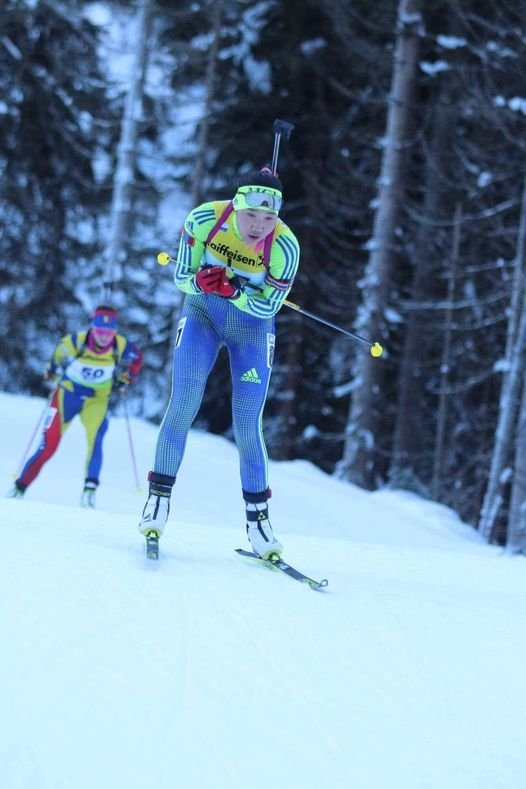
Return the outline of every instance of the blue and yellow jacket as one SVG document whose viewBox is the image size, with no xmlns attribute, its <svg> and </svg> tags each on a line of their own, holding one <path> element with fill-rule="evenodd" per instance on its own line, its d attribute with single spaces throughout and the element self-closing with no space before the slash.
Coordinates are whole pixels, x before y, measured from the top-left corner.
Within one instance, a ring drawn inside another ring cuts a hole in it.
<svg viewBox="0 0 526 789">
<path fill-rule="evenodd" d="M 106 350 L 100 351 L 92 350 L 89 345 L 89 331 L 80 331 L 64 336 L 54 351 L 46 369 L 47 376 L 58 376 L 57 383 L 59 387 L 83 397 L 98 397 L 109 398 L 115 378 L 116 368 L 121 367 L 127 371 L 132 380 L 137 377 L 143 363 L 142 354 L 138 347 L 121 335 L 116 335 L 111 346 Z"/>
</svg>

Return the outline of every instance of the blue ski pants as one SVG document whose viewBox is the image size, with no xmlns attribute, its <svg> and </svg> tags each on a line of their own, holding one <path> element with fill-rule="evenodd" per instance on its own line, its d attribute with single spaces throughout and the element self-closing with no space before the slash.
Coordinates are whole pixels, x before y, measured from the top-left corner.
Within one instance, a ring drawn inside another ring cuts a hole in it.
<svg viewBox="0 0 526 789">
<path fill-rule="evenodd" d="M 232 420 L 234 437 L 239 455 L 241 484 L 244 491 L 258 493 L 268 489 L 268 458 L 263 436 L 262 417 L 267 395 L 273 361 L 275 341 L 274 318 L 260 319 L 241 311 L 226 299 L 216 295 L 186 296 L 178 327 L 174 353 L 171 397 L 161 424 L 156 446 L 153 472 L 176 477 L 183 457 L 188 435 L 200 407 L 208 378 L 221 348 L 225 345 L 229 354 L 232 384 Z"/>
</svg>

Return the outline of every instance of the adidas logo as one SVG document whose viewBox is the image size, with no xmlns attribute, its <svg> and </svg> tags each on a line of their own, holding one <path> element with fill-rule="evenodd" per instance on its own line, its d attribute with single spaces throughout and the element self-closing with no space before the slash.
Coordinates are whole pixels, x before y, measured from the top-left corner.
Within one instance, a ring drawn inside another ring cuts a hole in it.
<svg viewBox="0 0 526 789">
<path fill-rule="evenodd" d="M 240 380 L 243 382 L 249 382 L 254 383 L 261 384 L 261 380 L 257 372 L 256 368 L 252 368 L 248 370 L 242 375 Z"/>
</svg>

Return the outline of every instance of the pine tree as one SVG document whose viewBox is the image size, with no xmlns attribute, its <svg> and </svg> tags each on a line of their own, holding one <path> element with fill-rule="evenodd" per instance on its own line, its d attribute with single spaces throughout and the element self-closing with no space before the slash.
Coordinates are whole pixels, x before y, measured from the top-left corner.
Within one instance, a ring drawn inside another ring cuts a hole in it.
<svg viewBox="0 0 526 789">
<path fill-rule="evenodd" d="M 108 143 L 106 131 L 109 120 L 105 91 L 97 57 L 97 30 L 82 14 L 84 3 L 70 4 L 67 15 L 59 4 L 5 1 L 2 11 L 2 34 L 0 46 L 0 81 L 3 109 L 0 131 L 0 215 L 4 223 L 0 237 L 0 268 L 4 284 L 3 300 L 6 305 L 2 329 L 9 342 L 2 342 L 2 366 L 0 385 L 7 390 L 36 388 L 49 352 L 71 321 L 86 317 L 76 294 L 77 283 L 84 264 L 98 250 L 97 219 L 107 199 L 98 189 L 94 171 L 94 160 L 104 154 Z"/>
</svg>

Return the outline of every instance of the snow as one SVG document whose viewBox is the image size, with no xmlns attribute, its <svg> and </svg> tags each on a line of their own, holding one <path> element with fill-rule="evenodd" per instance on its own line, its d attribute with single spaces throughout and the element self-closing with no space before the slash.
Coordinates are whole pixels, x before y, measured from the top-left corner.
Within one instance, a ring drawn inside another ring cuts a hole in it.
<svg viewBox="0 0 526 789">
<path fill-rule="evenodd" d="M 447 61 L 441 60 L 437 60 L 433 62 L 427 61 L 421 61 L 419 66 L 423 73 L 433 76 L 439 73 L 451 70 L 451 66 Z"/>
<path fill-rule="evenodd" d="M 511 110 L 520 112 L 524 115 L 526 115 L 526 99 L 522 97 L 514 97 L 508 100 L 508 105 Z"/>
<path fill-rule="evenodd" d="M 436 39 L 438 45 L 441 46 L 445 49 L 454 50 L 452 49 L 462 48 L 466 47 L 468 43 L 466 39 L 461 37 L 453 36 L 442 35 L 438 35 Z"/>
<path fill-rule="evenodd" d="M 0 562 L 1 703 L 0 710 L 1 789 L 290 789 L 388 789 L 518 789 L 525 784 L 524 683 L 526 573 L 524 560 L 487 545 L 449 509 L 400 491 L 367 492 L 322 473 L 306 461 L 271 463 L 272 520 L 290 561 L 314 577 L 328 577 L 330 586 L 320 593 L 234 555 L 234 547 L 246 547 L 236 450 L 227 440 L 193 431 L 178 480 L 160 563 L 148 562 L 136 527 L 146 494 L 137 490 L 125 418 L 115 416 L 109 429 L 97 511 L 78 507 L 83 475 L 84 435 L 76 422 L 23 500 L 1 499 Z M 0 393 L 1 467 L 7 490 L 45 405 L 44 400 Z M 149 466 L 158 428 L 133 418 L 129 424 L 141 483 Z"/>
</svg>

